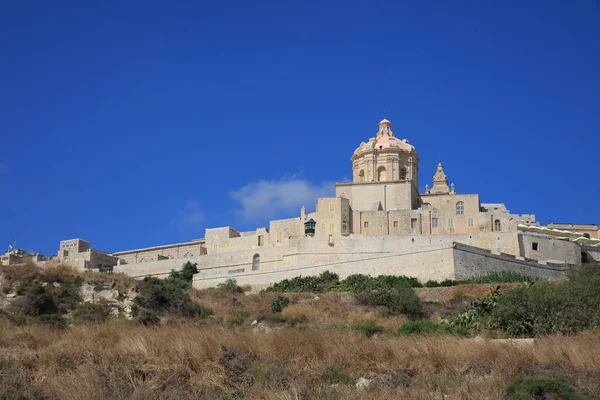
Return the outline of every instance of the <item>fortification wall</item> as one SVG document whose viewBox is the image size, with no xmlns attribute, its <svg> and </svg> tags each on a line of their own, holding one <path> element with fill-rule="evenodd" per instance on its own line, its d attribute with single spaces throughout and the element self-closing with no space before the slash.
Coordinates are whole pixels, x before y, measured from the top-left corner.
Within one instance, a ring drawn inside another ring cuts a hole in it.
<svg viewBox="0 0 600 400">
<path fill-rule="evenodd" d="M 285 279 L 290 279 L 300 275 L 306 276 L 319 274 L 325 271 L 330 271 L 339 275 L 342 279 L 352 274 L 387 275 L 404 275 L 417 277 L 420 281 L 426 281 L 430 279 L 454 279 L 453 260 L 453 251 L 452 247 L 445 247 L 401 254 L 389 254 L 383 255 L 365 254 L 361 257 L 350 260 L 334 261 L 308 265 L 281 268 L 265 271 L 256 271 L 210 275 L 202 271 L 194 276 L 193 286 L 198 289 L 212 287 L 231 278 L 236 279 L 237 283 L 241 285 L 249 284 L 256 290 Z"/>
<path fill-rule="evenodd" d="M 523 232 L 519 234 L 519 244 L 520 250 L 519 255 L 528 259 L 541 260 L 545 260 L 549 262 L 563 262 L 569 264 L 581 264 L 581 247 L 576 243 L 568 241 L 558 240 L 545 235 Z"/>
<path fill-rule="evenodd" d="M 521 257 L 517 257 L 507 254 L 495 254 L 487 250 L 459 243 L 456 243 L 453 250 L 454 260 L 454 271 L 455 279 L 465 279 L 485 275 L 494 272 L 513 271 L 525 275 L 538 277 L 543 279 L 556 280 L 565 279 L 566 273 L 576 268 L 576 265 L 564 264 L 546 263 L 539 261 L 527 260 Z"/>
<path fill-rule="evenodd" d="M 202 273 L 214 275 L 224 275 L 251 271 L 255 254 L 260 257 L 259 268 L 261 272 L 268 272 L 286 268 L 362 260 L 366 257 L 413 254 L 443 248 L 451 247 L 455 241 L 474 246 L 492 248 L 499 251 L 512 252 L 518 239 L 516 233 L 479 233 L 481 234 L 449 235 L 438 235 L 360 236 L 336 237 L 332 247 L 324 237 L 297 237 L 289 239 L 287 245 L 268 247 L 258 247 L 245 250 L 211 254 L 195 257 L 185 257 L 177 259 L 157 260 L 140 263 L 115 266 L 115 272 L 122 272 L 135 277 L 154 276 L 167 276 L 173 269 L 179 270 L 186 261 L 197 263 L 200 270 L 209 270 Z"/>
<path fill-rule="evenodd" d="M 581 248 L 581 253 L 588 259 L 585 261 L 592 263 L 600 263 L 600 247 L 586 245 L 582 245 Z"/>
</svg>

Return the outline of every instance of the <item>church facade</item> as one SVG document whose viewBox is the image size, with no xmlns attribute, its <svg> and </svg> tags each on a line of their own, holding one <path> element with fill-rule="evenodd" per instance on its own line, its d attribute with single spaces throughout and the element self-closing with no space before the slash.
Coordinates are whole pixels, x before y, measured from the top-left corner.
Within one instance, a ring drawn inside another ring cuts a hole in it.
<svg viewBox="0 0 600 400">
<path fill-rule="evenodd" d="M 424 193 L 419 193 L 419 155 L 409 141 L 395 136 L 391 122 L 385 119 L 380 121 L 376 135 L 360 145 L 351 155 L 353 182 L 335 183 L 335 197 L 316 199 L 316 210 L 308 214 L 303 206 L 296 217 L 270 221 L 269 227 L 243 232 L 230 227 L 206 229 L 204 238 L 184 243 L 113 253 L 117 264 L 113 270 L 138 277 L 149 275 L 165 276 L 188 260 L 197 264 L 200 271 L 194 278 L 194 286 L 198 288 L 211 287 L 230 278 L 257 288 L 297 275 L 313 275 L 329 269 L 342 277 L 358 273 L 377 275 L 384 274 L 410 275 L 423 280 L 460 279 L 496 271 L 510 270 L 557 280 L 581 263 L 581 245 L 575 242 L 532 231 L 523 231 L 522 226 L 537 226 L 534 214 L 519 215 L 511 214 L 502 203 L 487 204 L 481 202 L 478 194 L 459 194 L 453 185 L 449 186 L 442 163 L 435 167 L 431 186 L 427 185 Z"/>
</svg>

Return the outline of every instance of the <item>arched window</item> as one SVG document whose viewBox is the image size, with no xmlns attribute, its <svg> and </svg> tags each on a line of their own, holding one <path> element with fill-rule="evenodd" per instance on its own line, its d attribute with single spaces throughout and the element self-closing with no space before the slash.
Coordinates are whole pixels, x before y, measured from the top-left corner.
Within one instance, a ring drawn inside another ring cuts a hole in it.
<svg viewBox="0 0 600 400">
<path fill-rule="evenodd" d="M 358 182 L 364 182 L 365 180 L 365 174 L 364 170 L 361 169 L 358 174 Z"/>
<path fill-rule="evenodd" d="M 260 266 L 260 256 L 259 254 L 255 254 L 253 257 L 252 268 L 253 271 L 258 270 L 259 270 Z"/>
<path fill-rule="evenodd" d="M 464 215 L 464 202 L 460 201 L 456 203 L 456 215 Z"/>
<path fill-rule="evenodd" d="M 405 168 L 401 168 L 400 170 L 400 174 L 399 179 L 402 180 L 406 180 L 407 176 L 407 172 Z"/>
<path fill-rule="evenodd" d="M 378 173 L 378 181 L 385 181 L 386 179 L 386 168 L 382 166 L 380 166 L 377 171 Z"/>
<path fill-rule="evenodd" d="M 503 230 L 501 228 L 501 224 L 500 220 L 496 219 L 498 220 L 495 220 L 494 225 L 494 229 L 495 231 L 499 231 Z"/>
</svg>

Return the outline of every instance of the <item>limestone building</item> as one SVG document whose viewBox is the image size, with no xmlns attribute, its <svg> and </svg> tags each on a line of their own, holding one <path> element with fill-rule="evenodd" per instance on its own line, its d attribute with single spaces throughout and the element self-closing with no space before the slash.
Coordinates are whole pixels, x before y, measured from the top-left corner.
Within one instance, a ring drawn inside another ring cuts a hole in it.
<svg viewBox="0 0 600 400">
<path fill-rule="evenodd" d="M 271 221 L 268 226 L 244 232 L 228 227 L 206 229 L 204 238 L 182 243 L 97 255 L 95 263 L 88 242 L 73 242 L 78 254 L 91 255 L 81 258 L 90 265 L 115 265 L 113 270 L 139 277 L 148 275 L 165 276 L 173 269 L 179 269 L 186 260 L 197 263 L 201 272 L 194 277 L 194 287 L 211 287 L 231 277 L 257 288 L 293 276 L 316 274 L 325 270 L 336 272 L 342 277 L 358 273 L 373 274 L 397 274 L 413 276 L 425 281 L 429 279 L 459 279 L 495 271 L 512 270 L 553 279 L 560 279 L 565 273 L 580 264 L 583 256 L 581 244 L 574 241 L 549 235 L 542 231 L 533 214 L 518 215 L 510 213 L 503 203 L 482 203 L 478 194 L 461 194 L 450 182 L 442 164 L 431 167 L 432 180 L 423 193 L 419 192 L 420 158 L 414 146 L 394 134 L 391 122 L 386 119 L 380 121 L 375 135 L 359 145 L 351 156 L 352 182 L 335 183 L 335 197 L 316 199 L 316 210 L 308 214 L 303 206 L 296 217 Z M 600 254 L 599 239 L 591 239 L 586 243 L 592 259 Z"/>
<path fill-rule="evenodd" d="M 113 267 L 117 265 L 118 258 L 108 253 L 91 248 L 90 242 L 80 239 L 61 240 L 57 256 L 57 261 L 69 264 L 81 270 L 112 271 Z"/>
</svg>

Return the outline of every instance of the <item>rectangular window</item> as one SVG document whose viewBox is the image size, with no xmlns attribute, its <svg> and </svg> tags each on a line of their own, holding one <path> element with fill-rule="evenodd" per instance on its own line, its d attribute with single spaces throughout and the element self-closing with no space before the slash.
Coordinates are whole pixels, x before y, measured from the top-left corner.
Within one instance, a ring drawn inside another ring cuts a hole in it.
<svg viewBox="0 0 600 400">
<path fill-rule="evenodd" d="M 417 227 L 417 220 L 416 218 L 412 218 L 411 221 L 411 229 L 416 229 Z"/>
<path fill-rule="evenodd" d="M 537 242 L 533 242 L 532 245 L 532 250 L 535 251 L 539 251 L 539 244 Z"/>
<path fill-rule="evenodd" d="M 472 227 L 470 228 L 474 227 L 474 221 L 473 217 L 469 216 L 471 217 L 468 217 L 468 227 Z"/>
<path fill-rule="evenodd" d="M 282 239 L 282 234 L 281 232 L 277 234 L 277 242 L 280 243 L 281 243 Z"/>
<path fill-rule="evenodd" d="M 260 235 L 258 237 L 258 246 L 262 246 L 263 244 L 263 237 L 264 236 Z"/>
<path fill-rule="evenodd" d="M 453 218 L 448 218 L 448 228 L 452 229 L 454 227 L 453 222 Z"/>
<path fill-rule="evenodd" d="M 394 228 L 398 228 L 398 221 L 393 221 L 393 226 Z"/>
<path fill-rule="evenodd" d="M 368 223 L 366 220 L 364 223 L 364 228 L 368 228 Z"/>
<path fill-rule="evenodd" d="M 433 217 L 431 222 L 432 226 L 432 228 L 437 228 L 438 226 L 438 219 L 437 217 Z"/>
<path fill-rule="evenodd" d="M 332 222 L 329 227 L 329 232 L 332 233 L 334 232 L 334 225 Z"/>
<path fill-rule="evenodd" d="M 334 203 L 330 203 L 329 207 L 329 211 L 332 212 L 334 211 Z"/>
</svg>

